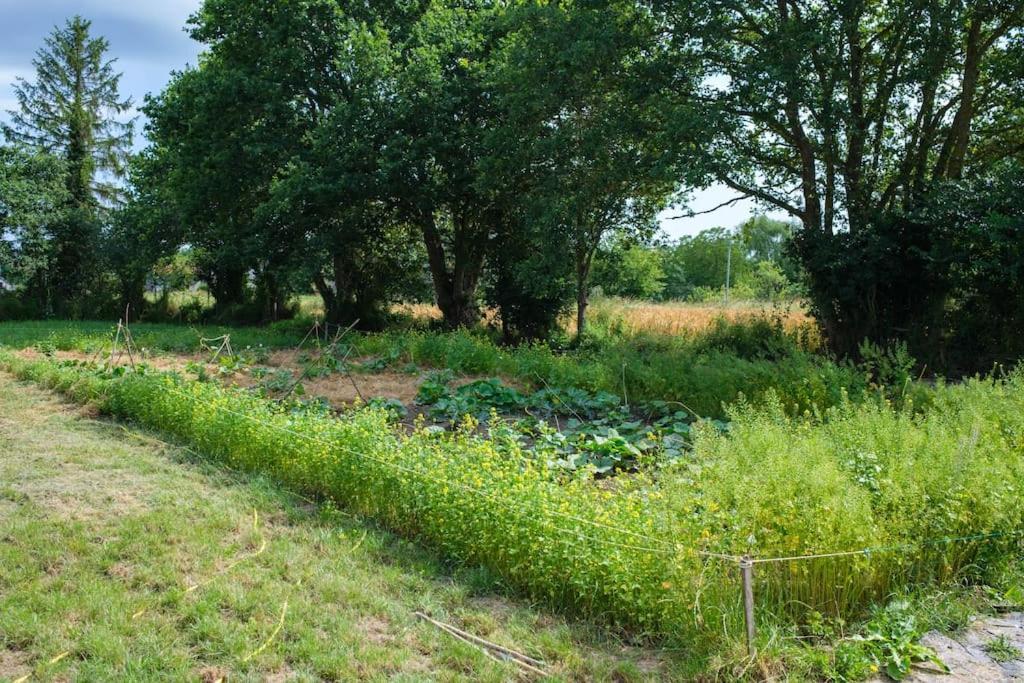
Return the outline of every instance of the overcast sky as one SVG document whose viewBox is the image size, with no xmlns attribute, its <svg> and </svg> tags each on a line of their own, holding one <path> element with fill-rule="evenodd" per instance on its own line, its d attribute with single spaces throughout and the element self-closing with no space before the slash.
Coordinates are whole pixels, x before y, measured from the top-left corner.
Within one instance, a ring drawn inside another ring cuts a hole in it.
<svg viewBox="0 0 1024 683">
<path fill-rule="evenodd" d="M 187 64 L 195 64 L 199 46 L 188 38 L 183 29 L 186 19 L 201 5 L 199 0 L 0 0 L 0 118 L 7 119 L 6 111 L 16 106 L 12 86 L 18 76 L 33 78 L 32 57 L 52 28 L 77 12 L 92 21 L 94 33 L 105 36 L 122 72 L 122 93 L 132 97 L 136 105 L 141 105 L 146 94 L 160 92 L 168 81 L 171 71 L 181 69 Z M 669 235 L 676 237 L 716 226 L 736 226 L 756 211 L 751 202 L 741 202 L 709 214 L 687 219 L 669 220 L 684 212 L 679 209 L 671 209 L 664 214 L 663 227 Z M 734 197 L 735 193 L 723 186 L 694 193 L 691 206 L 694 211 L 706 210 Z"/>
</svg>

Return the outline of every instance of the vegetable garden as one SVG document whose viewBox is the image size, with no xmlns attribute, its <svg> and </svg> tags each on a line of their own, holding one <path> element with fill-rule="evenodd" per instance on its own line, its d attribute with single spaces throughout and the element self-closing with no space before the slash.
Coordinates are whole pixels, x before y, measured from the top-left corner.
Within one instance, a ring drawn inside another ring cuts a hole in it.
<svg viewBox="0 0 1024 683">
<path fill-rule="evenodd" d="M 774 633 L 830 643 L 821 671 L 854 678 L 858 662 L 879 660 L 872 643 L 821 635 L 812 625 L 857 622 L 894 596 L 955 585 L 1015 586 L 1024 516 L 1018 493 L 1024 485 L 1024 376 L 1019 372 L 952 385 L 913 385 L 894 392 L 869 384 L 870 372 L 850 367 L 831 371 L 859 377 L 860 385 L 836 388 L 837 399 L 805 411 L 780 398 L 787 386 L 766 389 L 755 402 L 739 392 L 721 418 L 701 417 L 670 401 L 639 400 L 571 385 L 515 386 L 491 377 L 453 384 L 453 369 L 424 372 L 412 406 L 379 396 L 340 408 L 309 394 L 275 392 L 265 385 L 232 386 L 196 369 L 161 371 L 146 364 L 112 364 L 95 337 L 42 336 L 35 353 L 4 350 L 0 362 L 9 371 L 99 407 L 106 414 L 146 425 L 234 468 L 268 474 L 285 486 L 354 511 L 435 549 L 457 564 L 485 567 L 517 591 L 571 614 L 588 615 L 617 628 L 666 643 L 688 643 L 702 657 L 741 650 L 744 630 L 738 560 L 750 556 L 756 564 L 756 615 L 761 645 L 773 648 Z M 281 386 L 297 387 L 316 372 L 333 373 L 336 383 L 392 365 L 445 358 L 459 369 L 521 368 L 539 357 L 555 368 L 569 367 L 577 358 L 537 348 L 503 352 L 469 335 L 353 336 L 361 361 L 324 362 L 345 354 L 310 356 Z M 267 354 L 251 350 L 222 361 L 225 376 L 241 371 Z M 96 360 L 60 360 L 58 347 L 93 349 Z M 602 354 L 595 352 L 590 367 L 601 367 Z"/>
</svg>

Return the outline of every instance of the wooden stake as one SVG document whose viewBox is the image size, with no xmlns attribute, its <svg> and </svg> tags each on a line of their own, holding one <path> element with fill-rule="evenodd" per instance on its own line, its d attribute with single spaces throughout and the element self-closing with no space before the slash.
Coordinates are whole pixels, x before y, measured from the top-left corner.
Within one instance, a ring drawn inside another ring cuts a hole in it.
<svg viewBox="0 0 1024 683">
<path fill-rule="evenodd" d="M 748 654 L 752 658 L 756 656 L 756 628 L 754 608 L 753 577 L 753 563 L 749 556 L 745 556 L 740 562 L 743 592 L 744 610 Z"/>
</svg>

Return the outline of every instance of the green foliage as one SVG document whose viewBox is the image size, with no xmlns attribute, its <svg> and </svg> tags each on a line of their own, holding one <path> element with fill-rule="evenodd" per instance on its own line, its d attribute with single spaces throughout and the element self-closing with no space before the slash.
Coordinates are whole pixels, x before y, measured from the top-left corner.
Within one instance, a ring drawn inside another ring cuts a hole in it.
<svg viewBox="0 0 1024 683">
<path fill-rule="evenodd" d="M 729 298 L 733 300 L 753 299 L 767 301 L 780 301 L 794 298 L 797 293 L 796 281 L 801 277 L 799 271 L 787 254 L 792 239 L 793 225 L 761 216 L 756 216 L 732 231 L 721 228 L 706 230 L 695 236 L 682 238 L 676 244 L 661 247 L 664 261 L 665 277 L 664 297 L 697 301 L 722 301 L 725 297 L 724 290 L 728 274 L 730 287 Z"/>
<path fill-rule="evenodd" d="M 1004 663 L 1024 658 L 1024 653 L 1009 640 L 1006 635 L 999 635 L 986 643 L 984 646 L 985 652 L 995 661 L 999 663 Z"/>
<path fill-rule="evenodd" d="M 3 319 L 21 319 L 45 314 L 51 302 L 46 288 L 47 278 L 52 275 L 51 263 L 55 247 L 48 237 L 48 231 L 59 220 L 67 201 L 67 191 L 64 180 L 65 172 L 62 162 L 54 156 L 15 146 L 0 145 L 0 279 L 5 287 L 15 290 L 16 296 L 4 296 L 11 304 L 4 304 Z"/>
<path fill-rule="evenodd" d="M 109 43 L 104 38 L 91 36 L 92 23 L 76 15 L 51 32 L 33 62 L 36 71 L 34 83 L 20 77 L 15 87 L 19 110 L 12 112 L 11 124 L 3 129 L 7 137 L 40 152 L 57 156 L 65 162 L 66 184 L 73 206 L 77 208 L 93 207 L 97 201 L 112 202 L 117 198 L 120 189 L 109 180 L 123 174 L 125 158 L 131 145 L 133 124 L 120 121 L 115 117 L 129 112 L 132 102 L 119 96 L 120 74 L 114 70 L 114 61 L 108 58 Z M 93 245 L 76 244 L 79 250 Z"/>
<path fill-rule="evenodd" d="M 594 270 L 591 280 L 592 285 L 600 288 L 604 295 L 641 299 L 658 299 L 665 288 L 662 251 L 641 245 L 626 245 L 614 243 L 609 247 L 600 249 L 595 257 Z"/>
<path fill-rule="evenodd" d="M 909 610 L 909 604 L 898 602 L 877 610 L 865 628 L 866 634 L 851 637 L 851 641 L 861 646 L 858 653 L 872 663 L 874 670 L 884 671 L 891 680 L 900 681 L 910 675 L 912 665 L 920 663 L 928 663 L 949 674 L 949 669 L 933 650 L 917 643 L 922 634 L 915 617 Z M 857 664 L 847 651 L 844 655 L 844 665 L 858 671 Z"/>
<path fill-rule="evenodd" d="M 51 155 L 59 159 L 64 191 L 58 195 L 40 187 L 35 191 L 49 195 L 47 202 L 60 209 L 58 214 L 49 217 L 42 229 L 34 225 L 18 226 L 29 231 L 27 244 L 21 249 L 27 262 L 19 264 L 20 269 L 34 271 L 29 296 L 42 304 L 43 313 L 82 317 L 86 312 L 109 311 L 117 307 L 109 298 L 103 239 L 105 210 L 118 202 L 122 193 L 117 181 L 122 175 L 132 136 L 132 124 L 118 119 L 131 109 L 131 100 L 122 100 L 118 92 L 120 77 L 106 53 L 110 47 L 104 38 L 91 36 L 91 23 L 77 15 L 53 30 L 33 61 L 36 70 L 34 82 L 20 78 L 14 88 L 19 108 L 11 113 L 11 124 L 3 126 L 6 137 L 40 155 Z"/>
<path fill-rule="evenodd" d="M 198 326 L 194 327 L 166 324 L 138 323 L 131 325 L 132 334 L 137 346 L 144 350 L 192 353 L 205 349 L 201 342 L 202 338 L 213 339 L 230 334 L 233 347 L 238 348 L 254 363 L 259 363 L 266 350 L 293 347 L 300 343 L 308 330 L 308 326 L 287 322 L 274 326 L 258 328 Z M 101 351 L 109 353 L 117 326 L 107 322 L 16 321 L 12 322 L 0 322 L 0 343 L 12 348 L 27 348 L 40 341 L 45 341 L 61 351 L 76 351 L 91 354 Z"/>
<path fill-rule="evenodd" d="M 807 0 L 748 8 L 718 1 L 660 0 L 654 4 L 672 44 L 670 64 L 689 80 L 699 68 L 701 85 L 691 97 L 705 104 L 703 125 L 689 140 L 707 151 L 709 176 L 738 193 L 801 221 L 793 254 L 807 273 L 815 312 L 835 353 L 852 356 L 865 337 L 880 345 L 903 336 L 914 354 L 935 368 L 949 367 L 944 341 L 957 328 L 944 325 L 943 316 L 954 301 L 971 299 L 971 284 L 953 293 L 958 269 L 981 281 L 975 265 L 995 242 L 1004 246 L 998 270 L 1004 273 L 1017 256 L 1019 212 L 1004 212 L 979 241 L 960 242 L 964 229 L 944 233 L 942 223 L 986 225 L 986 208 L 1001 202 L 985 197 L 973 206 L 972 197 L 1000 173 L 1003 162 L 1020 157 L 1021 38 L 1024 33 L 1024 16 L 1018 3 L 847 2 L 823 3 Z M 979 326 L 960 339 L 968 349 L 956 370 L 983 371 L 1010 339 L 989 315 L 970 316 L 970 304 L 965 317 Z M 1003 322 L 1016 317 L 1008 297 L 985 295 L 978 303 L 998 301 Z M 922 222 L 913 216 L 927 204 L 938 210 Z M 959 195 L 948 186 L 963 182 L 975 191 Z M 678 118 L 689 122 L 692 105 L 685 101 Z M 944 248 L 959 241 L 967 253 Z M 779 45 L 800 45 L 799 50 L 780 50 Z M 983 354 L 971 341 L 986 343 Z"/>
<path fill-rule="evenodd" d="M 729 253 L 732 249 L 731 278 L 733 283 L 741 280 L 749 274 L 752 264 L 745 258 L 740 240 L 735 238 L 725 228 L 715 228 L 691 237 L 684 237 L 676 244 L 668 248 L 665 257 L 665 270 L 666 274 L 665 297 L 675 299 L 690 299 L 695 289 L 706 288 L 716 290 L 724 286 L 730 259 Z"/>
<path fill-rule="evenodd" d="M 694 454 L 660 471 L 656 478 L 640 473 L 617 478 L 608 489 L 585 477 L 566 477 L 558 467 L 531 456 L 499 432 L 489 438 L 477 433 L 473 421 L 451 434 L 427 429 L 408 435 L 390 430 L 388 412 L 370 408 L 336 418 L 314 405 L 272 403 L 241 391 L 144 372 L 101 372 L 86 365 L 23 361 L 7 353 L 2 359 L 6 368 L 112 413 L 164 431 L 235 468 L 267 473 L 295 490 L 324 497 L 428 543 L 461 562 L 484 565 L 509 586 L 564 609 L 602 615 L 603 619 L 688 643 L 692 651 L 708 652 L 728 646 L 728 634 L 742 633 L 732 564 L 693 556 L 696 549 L 770 557 L 872 548 L 871 552 L 849 557 L 758 565 L 758 616 L 763 627 L 866 615 L 871 604 L 903 589 L 997 579 L 1009 554 L 1017 553 L 1024 510 L 1017 493 L 1024 480 L 1020 466 L 1024 417 L 1024 373 L 936 388 L 931 408 L 922 415 L 881 403 L 844 404 L 818 417 L 785 418 L 778 405 L 760 409 L 740 407 L 728 432 L 703 426 L 694 430 Z M 834 663 L 846 675 L 869 661 L 897 676 L 932 654 L 914 644 L 921 630 L 915 613 L 898 605 L 875 611 L 862 636 L 841 644 Z M 588 447 L 594 467 L 616 467 L 626 454 L 635 457 L 628 443 L 610 431 Z M 852 456 L 871 452 L 878 475 L 870 482 L 847 464 Z"/>
<path fill-rule="evenodd" d="M 897 392 L 903 393 L 913 379 L 912 372 L 917 364 L 916 360 L 910 356 L 905 342 L 899 342 L 889 347 L 884 349 L 866 340 L 860 346 L 859 350 L 862 361 L 861 365 L 869 374 L 874 384 L 880 387 L 888 387 Z"/>
<path fill-rule="evenodd" d="M 801 349 L 797 342 L 772 322 L 751 325 L 723 323 L 707 334 L 673 338 L 640 337 L 607 340 L 567 355 L 540 343 L 506 350 L 483 337 L 464 332 L 449 334 L 414 332 L 361 338 L 356 344 L 365 354 L 388 348 L 420 366 L 450 369 L 458 373 L 511 377 L 539 389 L 550 387 L 583 389 L 589 392 L 604 392 L 634 401 L 677 401 L 686 405 L 689 412 L 705 417 L 724 417 L 724 406 L 742 396 L 758 401 L 769 391 L 776 391 L 790 412 L 800 412 L 815 406 L 831 406 L 841 402 L 844 394 L 858 398 L 866 387 L 863 374 L 851 366 L 836 364 Z"/>
<path fill-rule="evenodd" d="M 569 352 L 543 343 L 511 348 L 501 347 L 483 335 L 466 332 L 447 333 L 412 331 L 350 336 L 353 357 L 372 357 L 370 368 L 408 364 L 465 374 L 506 377 L 534 390 L 554 389 L 580 415 L 590 415 L 590 400 L 623 402 L 672 401 L 685 404 L 685 410 L 699 417 L 724 418 L 725 406 L 741 396 L 757 401 L 773 390 L 791 413 L 839 404 L 845 395 L 859 400 L 868 386 L 863 372 L 851 365 L 834 363 L 806 349 L 798 334 L 786 332 L 778 321 L 765 320 L 746 323 L 718 323 L 706 332 L 689 336 L 608 337 Z M 131 326 L 138 346 L 156 350 L 193 352 L 199 349 L 199 338 L 231 334 L 233 347 L 293 348 L 309 331 L 303 322 L 289 321 L 267 328 L 182 327 L 170 325 L 138 324 Z M 41 339 L 52 339 L 58 349 L 92 352 L 110 348 L 114 329 L 107 323 L 0 323 L 0 341 L 14 347 L 27 347 Z"/>
</svg>

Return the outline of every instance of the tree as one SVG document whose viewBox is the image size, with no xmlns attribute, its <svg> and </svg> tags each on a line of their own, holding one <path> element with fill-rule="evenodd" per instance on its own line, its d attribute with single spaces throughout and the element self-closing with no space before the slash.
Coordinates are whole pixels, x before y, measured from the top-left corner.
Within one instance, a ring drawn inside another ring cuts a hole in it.
<svg viewBox="0 0 1024 683">
<path fill-rule="evenodd" d="M 869 236 L 890 215 L 914 208 L 932 185 L 960 178 L 1021 150 L 1020 112 L 1011 93 L 1020 92 L 1020 70 L 1006 66 L 1019 57 L 1024 4 L 1018 0 L 910 0 L 845 0 L 827 3 L 793 0 L 753 4 L 731 0 L 655 0 L 667 33 L 673 36 L 673 57 L 682 69 L 692 69 L 696 59 L 704 66 L 700 97 L 709 121 L 704 134 L 712 178 L 769 207 L 784 210 L 801 222 L 796 251 L 809 273 L 816 312 L 835 348 L 850 353 L 863 338 L 885 335 L 884 316 L 861 315 L 866 310 L 882 311 L 888 305 L 870 284 L 881 280 L 881 272 L 855 297 L 841 297 L 836 287 L 849 287 L 831 266 L 832 260 L 862 246 L 861 272 L 873 268 L 864 260 L 879 252 Z M 910 297 L 922 303 L 915 315 L 941 306 L 928 293 L 929 281 L 904 282 L 918 292 Z"/>
<path fill-rule="evenodd" d="M 592 281 L 594 286 L 600 287 L 605 295 L 644 299 L 654 299 L 660 297 L 665 288 L 664 255 L 659 247 L 640 244 L 632 244 L 620 240 L 601 246 L 595 258 Z"/>
<path fill-rule="evenodd" d="M 118 278 L 119 290 L 118 308 L 122 311 L 128 310 L 141 317 L 146 309 L 145 289 L 157 263 L 162 259 L 172 257 L 185 240 L 185 229 L 166 181 L 167 158 L 158 147 L 152 147 L 133 157 L 129 164 L 129 189 L 126 202 L 113 214 L 109 233 L 104 246 L 110 266 Z"/>
<path fill-rule="evenodd" d="M 939 349 L 938 361 L 944 365 L 964 372 L 987 372 L 997 363 L 1010 368 L 1024 356 L 1024 339 L 1020 333 L 1024 326 L 1024 159 L 1014 159 L 999 164 L 983 175 L 950 183 L 933 191 L 917 219 L 939 229 L 943 239 L 935 241 L 931 261 L 933 268 L 949 274 L 951 290 L 944 329 L 945 345 Z"/>
<path fill-rule="evenodd" d="M 530 176 L 528 200 L 536 207 L 533 213 L 552 235 L 552 247 L 568 251 L 576 285 L 577 331 L 585 332 L 590 277 L 595 255 L 603 239 L 618 231 L 642 238 L 651 236 L 656 228 L 656 216 L 674 191 L 677 179 L 658 131 L 663 125 L 662 82 L 650 77 L 659 47 L 651 15 L 642 5 L 614 0 L 588 0 L 583 2 L 523 4 L 516 19 L 517 32 L 496 76 L 511 125 L 505 129 L 510 164 Z M 502 177 L 516 176 L 500 165 Z"/>
<path fill-rule="evenodd" d="M 55 301 L 65 307 L 72 301 L 83 297 L 91 279 L 95 278 L 100 266 L 99 244 L 101 237 L 99 208 L 116 204 L 120 195 L 119 179 L 131 144 L 133 124 L 119 120 L 131 108 L 131 101 L 120 97 L 118 90 L 121 75 L 114 70 L 114 61 L 106 58 L 109 45 L 105 38 L 90 36 L 91 23 L 76 15 L 51 33 L 33 61 L 37 76 L 33 83 L 19 77 L 15 89 L 19 110 L 10 112 L 11 124 L 4 129 L 8 139 L 62 159 L 64 169 L 67 205 L 63 217 L 51 225 L 49 237 L 51 241 L 48 278 L 54 289 Z"/>
<path fill-rule="evenodd" d="M 51 254 L 50 230 L 60 216 L 67 199 L 63 164 L 53 156 L 13 146 L 0 145 L 0 289 L 12 289 L 27 298 L 36 315 L 46 314 L 51 284 L 47 279 Z"/>
<path fill-rule="evenodd" d="M 740 236 L 734 235 L 735 231 L 724 228 L 713 228 L 692 236 L 683 237 L 674 246 L 669 248 L 665 257 L 666 285 L 665 295 L 670 298 L 685 299 L 697 288 L 719 290 L 726 285 L 727 274 L 733 284 L 746 277 L 753 268 L 747 247 Z"/>
<path fill-rule="evenodd" d="M 392 104 L 388 108 L 388 131 L 381 149 L 381 169 L 388 202 L 396 208 L 402 221 L 416 227 L 422 237 L 437 301 L 447 328 L 475 325 L 480 319 L 479 289 L 496 234 L 507 224 L 509 216 L 490 188 L 480 182 L 482 166 L 489 164 L 491 130 L 502 126 L 489 78 L 501 33 L 504 4 L 479 1 L 457 4 L 441 2 L 424 3 L 424 12 L 411 23 L 406 34 L 395 36 L 397 56 Z"/>
<path fill-rule="evenodd" d="M 168 181 L 198 253 L 200 266 L 220 306 L 236 307 L 251 297 L 246 280 L 255 273 L 255 292 L 265 320 L 277 316 L 288 288 L 316 285 L 330 322 L 349 323 L 358 318 L 365 327 L 380 324 L 381 307 L 397 274 L 406 271 L 410 251 L 405 225 L 399 225 L 380 151 L 397 140 L 393 68 L 396 53 L 391 41 L 405 36 L 418 13 L 384 3 L 368 6 L 336 0 L 297 0 L 290 3 L 207 0 L 190 24 L 193 37 L 209 46 L 198 67 L 178 74 L 164 93 L 147 104 L 152 137 L 170 157 Z M 395 37 L 383 28 L 385 18 Z"/>
</svg>

